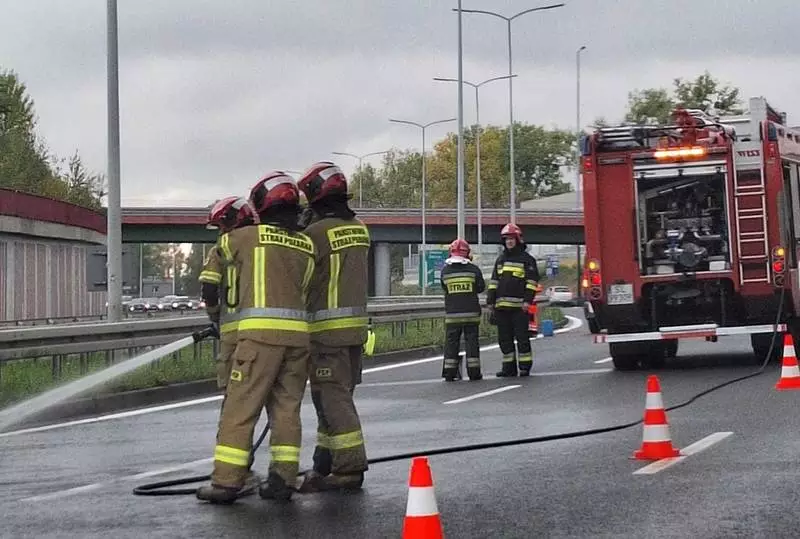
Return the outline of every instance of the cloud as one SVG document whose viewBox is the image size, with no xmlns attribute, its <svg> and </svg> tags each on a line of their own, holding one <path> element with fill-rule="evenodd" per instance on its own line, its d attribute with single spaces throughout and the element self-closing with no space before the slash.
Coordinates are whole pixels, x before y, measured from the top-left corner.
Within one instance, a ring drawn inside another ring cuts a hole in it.
<svg viewBox="0 0 800 539">
<path fill-rule="evenodd" d="M 432 82 L 432 77 L 457 77 L 455 0 L 335 0 L 296 2 L 139 0 L 119 3 L 121 121 L 123 200 L 198 203 L 234 192 L 245 192 L 267 169 L 280 168 L 300 170 L 337 150 L 361 154 L 396 147 L 420 148 L 420 130 L 387 122 L 390 116 L 422 123 L 456 116 L 456 84 Z M 522 16 L 513 23 L 514 63 L 514 111 L 516 120 L 566 128 L 575 126 L 575 49 L 585 43 L 589 49 L 582 54 L 582 124 L 599 117 L 621 118 L 629 89 L 670 85 L 674 76 L 694 77 L 706 69 L 725 81 L 741 87 L 745 96 L 764 94 L 778 108 L 800 115 L 793 107 L 800 76 L 794 70 L 791 44 L 800 16 L 788 0 L 753 2 L 742 0 L 566 0 L 567 8 Z M 0 50 L 4 51 L 2 67 L 17 70 L 35 100 L 42 134 L 53 151 L 66 156 L 78 148 L 91 168 L 102 171 L 106 165 L 106 112 L 105 3 L 94 0 L 10 2 L 0 23 Z M 492 17 L 464 14 L 465 79 L 476 81 L 507 73 L 506 24 Z M 483 123 L 508 123 L 508 82 L 500 80 L 480 89 Z M 464 9 L 489 9 L 510 14 L 538 4 L 525 0 L 463 0 Z M 465 125 L 474 121 L 474 91 L 465 88 Z M 456 125 L 431 127 L 428 148 Z M 352 158 L 336 158 L 349 171 L 356 163 Z"/>
</svg>

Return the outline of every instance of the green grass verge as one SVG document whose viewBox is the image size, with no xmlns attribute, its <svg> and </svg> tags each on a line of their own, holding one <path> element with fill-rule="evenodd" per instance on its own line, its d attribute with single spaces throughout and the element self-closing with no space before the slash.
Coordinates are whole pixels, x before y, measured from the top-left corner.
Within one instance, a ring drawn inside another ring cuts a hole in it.
<svg viewBox="0 0 800 539">
<path fill-rule="evenodd" d="M 110 363 L 105 352 L 92 354 L 64 356 L 60 358 L 60 375 L 53 377 L 53 363 L 50 358 L 29 359 L 0 364 L 0 407 L 40 393 L 53 387 L 107 367 Z M 95 390 L 92 394 L 105 394 L 164 386 L 170 384 L 208 379 L 216 376 L 213 341 L 205 341 L 156 361 L 111 382 L 106 386 Z M 376 333 L 376 354 L 433 346 L 442 346 L 444 339 L 444 325 L 442 319 L 424 319 L 378 325 L 373 329 Z M 552 307 L 542 309 L 540 318 L 553 320 L 555 328 L 562 327 L 567 321 L 560 309 Z M 496 342 L 496 326 L 489 325 L 485 318 L 480 327 L 481 341 Z M 115 363 L 131 357 L 118 352 Z M 369 358 L 364 363 L 369 367 Z"/>
</svg>

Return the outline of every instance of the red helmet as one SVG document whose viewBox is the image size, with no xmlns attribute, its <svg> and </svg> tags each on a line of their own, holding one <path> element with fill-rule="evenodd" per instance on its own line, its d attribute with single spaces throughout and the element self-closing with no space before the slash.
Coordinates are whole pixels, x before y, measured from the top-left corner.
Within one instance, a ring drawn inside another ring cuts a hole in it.
<svg viewBox="0 0 800 539">
<path fill-rule="evenodd" d="M 460 238 L 453 241 L 449 246 L 449 254 L 452 256 L 458 256 L 466 258 L 469 258 L 471 251 L 470 246 L 466 240 Z"/>
<path fill-rule="evenodd" d="M 299 205 L 299 192 L 296 181 L 286 173 L 281 171 L 272 171 L 264 176 L 258 183 L 253 186 L 250 193 L 250 200 L 256 212 L 260 214 L 270 208 L 279 205 Z"/>
<path fill-rule="evenodd" d="M 208 229 L 220 229 L 221 233 L 226 233 L 238 227 L 254 223 L 254 213 L 248 202 L 245 198 L 232 196 L 218 201 L 212 206 L 209 212 L 207 226 Z"/>
<path fill-rule="evenodd" d="M 312 165 L 302 176 L 298 182 L 298 186 L 305 194 L 310 204 L 316 202 L 325 197 L 333 195 L 348 195 L 347 179 L 341 169 L 332 162 L 324 161 Z"/>
<path fill-rule="evenodd" d="M 501 238 L 514 237 L 518 242 L 522 242 L 522 231 L 515 223 L 509 223 L 504 226 L 501 232 Z"/>
</svg>

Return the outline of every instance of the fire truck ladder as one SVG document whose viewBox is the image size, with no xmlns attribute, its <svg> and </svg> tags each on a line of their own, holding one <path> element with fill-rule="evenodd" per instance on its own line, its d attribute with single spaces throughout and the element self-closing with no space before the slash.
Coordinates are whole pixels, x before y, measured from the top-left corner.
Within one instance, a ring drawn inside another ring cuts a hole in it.
<svg viewBox="0 0 800 539">
<path fill-rule="evenodd" d="M 767 237 L 765 186 L 763 173 L 759 169 L 758 183 L 746 181 L 754 176 L 746 176 L 742 179 L 737 169 L 734 193 L 739 263 L 740 284 L 769 282 L 769 249 Z"/>
</svg>

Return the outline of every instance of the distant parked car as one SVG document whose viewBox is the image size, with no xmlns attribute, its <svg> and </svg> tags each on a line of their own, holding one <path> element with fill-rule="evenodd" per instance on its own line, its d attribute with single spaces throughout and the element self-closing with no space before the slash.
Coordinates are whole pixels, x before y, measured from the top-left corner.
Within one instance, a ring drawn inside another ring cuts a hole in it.
<svg viewBox="0 0 800 539">
<path fill-rule="evenodd" d="M 574 304 L 575 298 L 570 288 L 566 286 L 553 286 L 548 288 L 546 294 L 549 299 L 550 304 L 559 304 L 570 305 Z"/>
<path fill-rule="evenodd" d="M 144 312 L 155 311 L 159 310 L 158 308 L 159 300 L 155 298 L 134 298 L 129 302 L 128 307 L 129 312 Z"/>
</svg>

